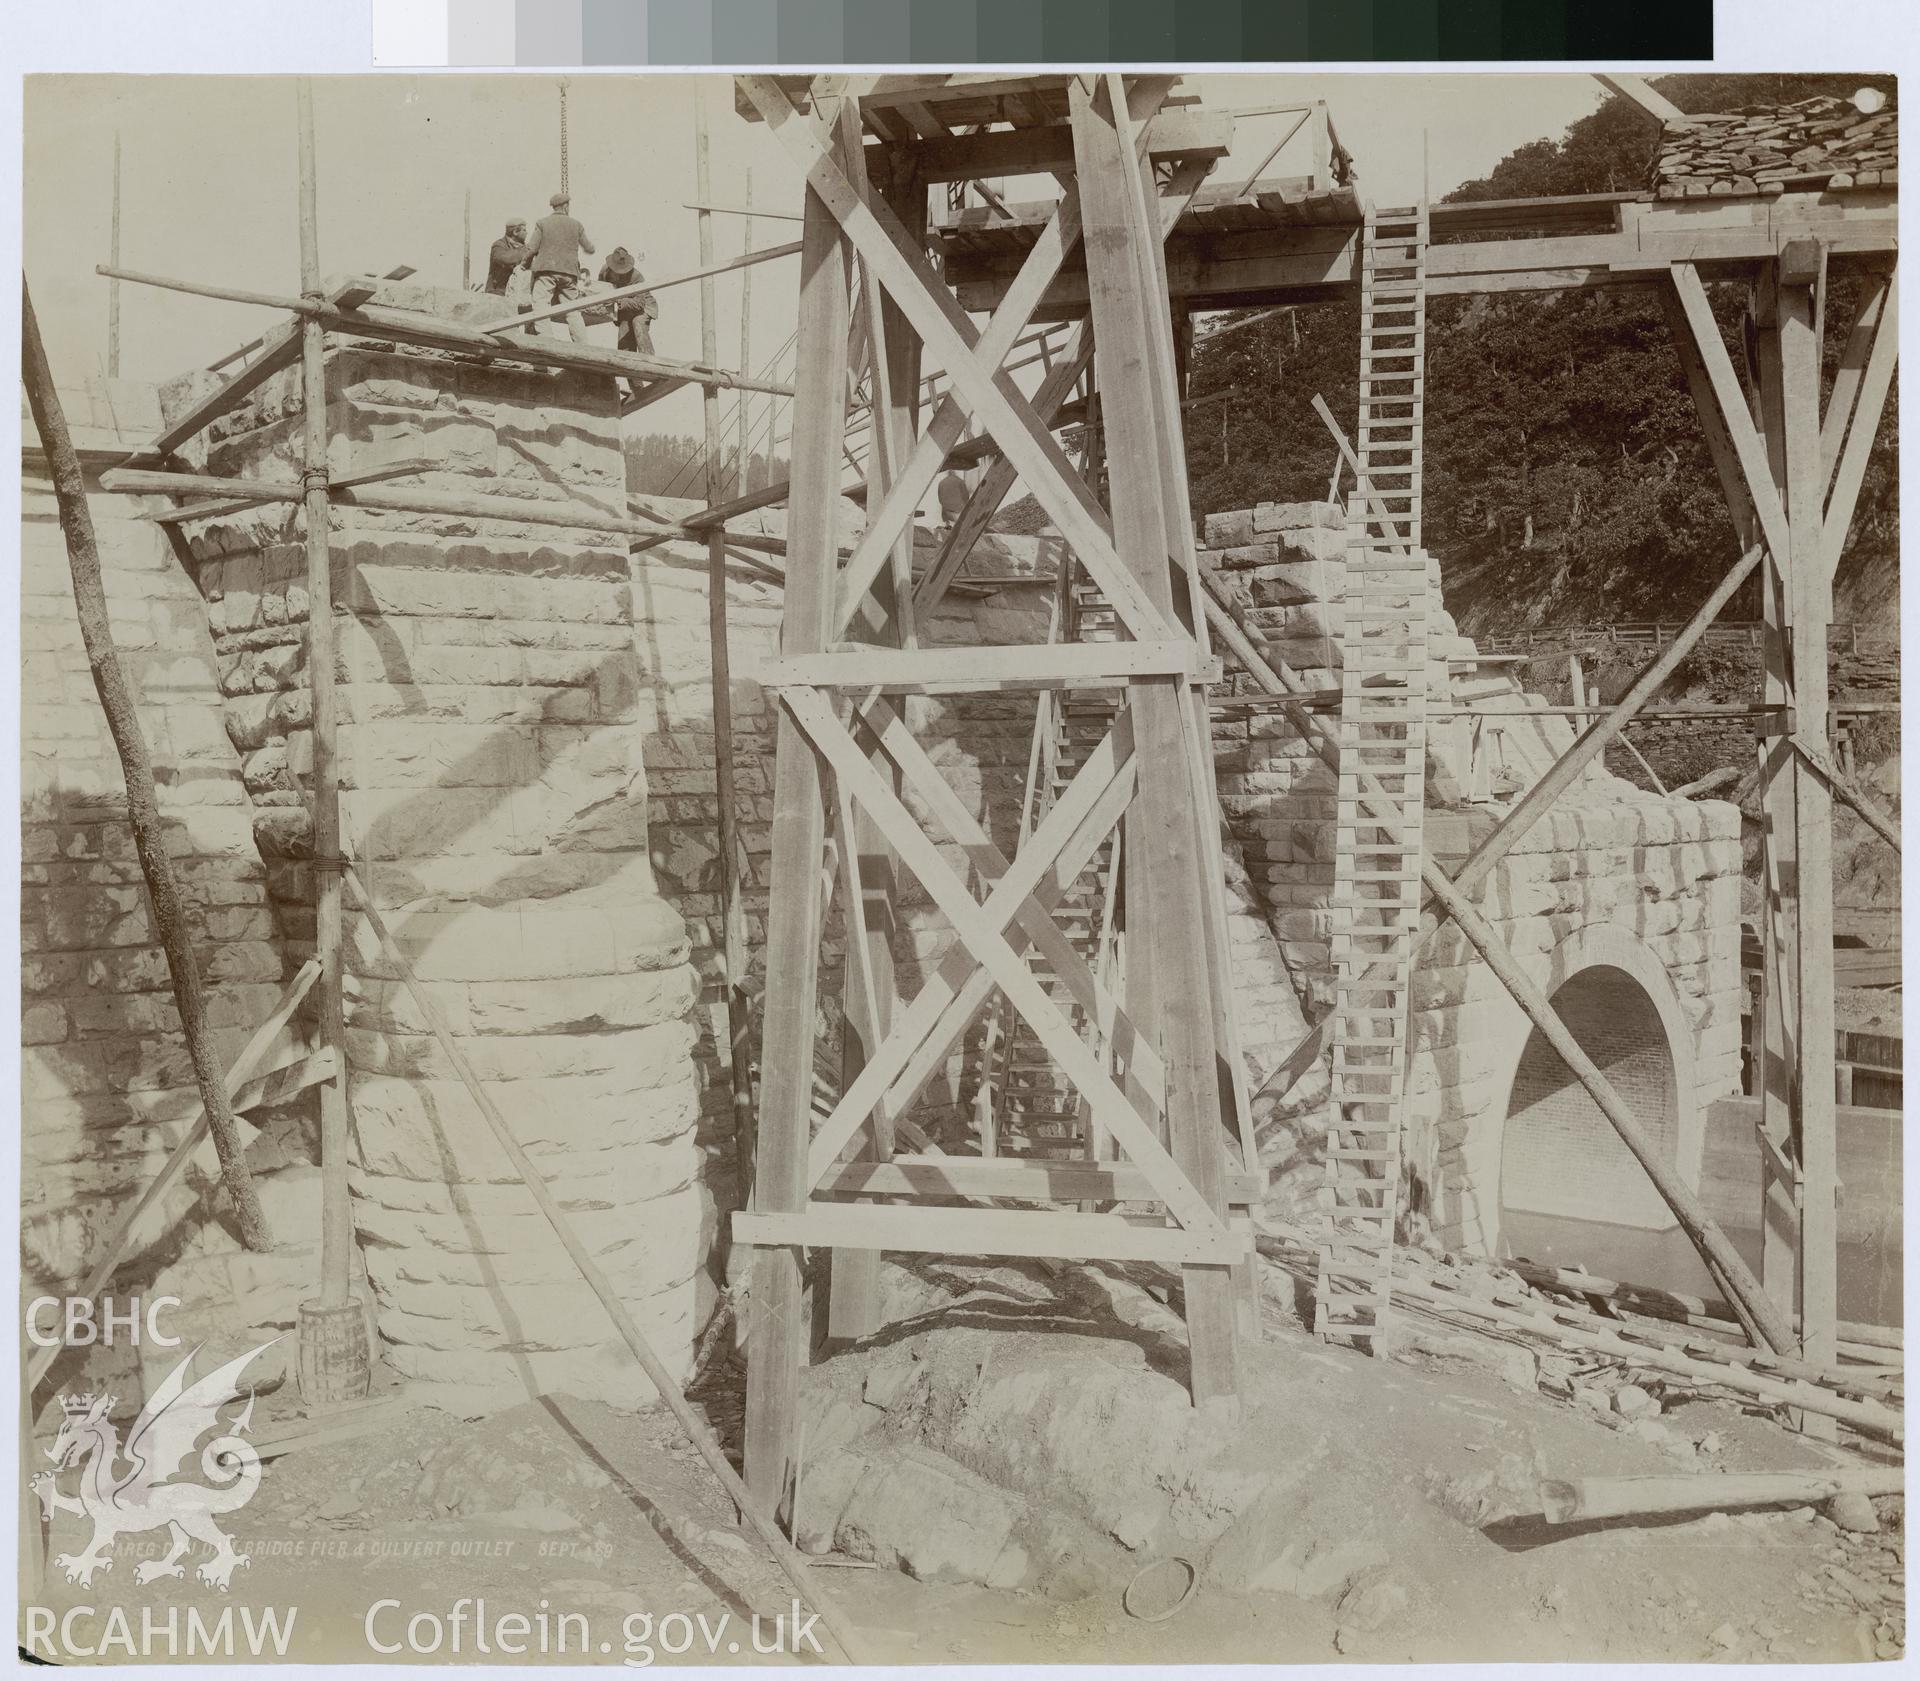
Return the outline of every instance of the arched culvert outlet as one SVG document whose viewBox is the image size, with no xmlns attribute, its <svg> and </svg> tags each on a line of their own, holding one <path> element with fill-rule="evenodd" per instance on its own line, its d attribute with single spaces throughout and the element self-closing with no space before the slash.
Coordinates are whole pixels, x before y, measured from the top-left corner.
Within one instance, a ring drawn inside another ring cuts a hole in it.
<svg viewBox="0 0 1920 1681">
<path fill-rule="evenodd" d="M 1553 1239 L 1563 1222 L 1568 1235 L 1601 1227 L 1668 1233 L 1678 1224 L 1646 1173 L 1591 1096 L 1537 1029 L 1528 1024 L 1510 1084 L 1502 1132 L 1500 1187 L 1502 1248 L 1511 1253 L 1563 1250 Z M 1601 930 L 1574 938 L 1552 954 L 1548 991 L 1555 1008 L 1577 1042 L 1622 1097 L 1661 1155 L 1689 1184 L 1697 1182 L 1702 1139 L 1695 1095 L 1691 1030 L 1663 968 L 1647 949 L 1620 930 Z"/>
</svg>

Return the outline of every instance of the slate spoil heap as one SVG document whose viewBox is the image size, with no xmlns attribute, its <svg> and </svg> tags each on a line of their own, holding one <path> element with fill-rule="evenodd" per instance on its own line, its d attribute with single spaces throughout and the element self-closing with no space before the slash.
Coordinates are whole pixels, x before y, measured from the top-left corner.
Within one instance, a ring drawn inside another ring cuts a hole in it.
<svg viewBox="0 0 1920 1681">
<path fill-rule="evenodd" d="M 1658 199 L 1712 196 L 1745 196 L 1897 185 L 1897 113 L 1892 107 L 1864 116 L 1849 101 L 1820 95 L 1788 106 L 1753 106 L 1731 113 L 1695 116 L 1666 128 L 1655 164 L 1653 186 Z"/>
</svg>

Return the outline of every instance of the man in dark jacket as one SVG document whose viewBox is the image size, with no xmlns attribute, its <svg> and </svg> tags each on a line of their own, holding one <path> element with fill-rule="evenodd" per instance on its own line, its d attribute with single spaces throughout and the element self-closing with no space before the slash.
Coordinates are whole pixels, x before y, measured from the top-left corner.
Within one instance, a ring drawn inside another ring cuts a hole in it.
<svg viewBox="0 0 1920 1681">
<path fill-rule="evenodd" d="M 570 199 L 564 191 L 551 197 L 552 213 L 536 222 L 524 262 L 532 270 L 535 307 L 566 301 L 581 295 L 581 255 L 591 255 L 595 250 L 581 223 L 570 215 Z M 585 342 L 584 328 L 576 314 L 565 317 L 569 332 L 575 341 Z"/>
<path fill-rule="evenodd" d="M 651 324 L 658 314 L 658 306 L 651 292 L 641 292 L 616 300 L 608 306 L 618 327 L 617 348 L 651 355 L 654 350 L 651 334 Z M 618 290 L 639 284 L 644 278 L 632 256 L 622 247 L 616 247 L 599 271 L 598 280 Z"/>
<path fill-rule="evenodd" d="M 524 221 L 513 221 L 506 224 L 504 235 L 493 242 L 490 249 L 488 274 L 485 289 L 488 294 L 505 296 L 514 273 L 527 256 L 526 225 Z"/>
</svg>

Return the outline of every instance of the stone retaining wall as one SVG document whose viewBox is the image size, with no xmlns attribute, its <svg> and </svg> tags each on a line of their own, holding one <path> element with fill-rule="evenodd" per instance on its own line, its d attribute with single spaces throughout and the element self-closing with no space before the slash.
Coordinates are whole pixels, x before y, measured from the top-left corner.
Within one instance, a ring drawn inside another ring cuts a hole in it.
<svg viewBox="0 0 1920 1681">
<path fill-rule="evenodd" d="M 26 1296 L 69 1294 L 99 1256 L 102 1239 L 127 1203 L 142 1193 L 201 1109 L 128 823 L 123 778 L 81 640 L 53 487 L 26 416 L 21 569 L 22 1288 Z M 91 465 L 86 480 L 115 641 L 135 698 L 207 995 L 213 1042 L 227 1064 L 273 1007 L 296 958 L 276 939 L 237 754 L 221 728 L 218 670 L 199 596 L 158 526 L 140 517 L 158 503 L 100 491 Z M 319 1201 L 310 1098 L 247 1116 L 248 1158 L 277 1247 L 271 1256 L 243 1252 L 234 1233 L 209 1146 L 138 1230 L 108 1288 L 122 1307 L 129 1296 L 181 1298 L 161 1323 L 170 1336 L 255 1345 L 293 1326 L 297 1302 L 317 1285 Z M 94 380 L 59 392 L 71 433 L 90 464 L 123 455 L 158 432 L 161 414 L 152 386 Z M 108 1386 L 133 1405 L 147 1392 L 137 1353 L 126 1341 L 61 1358 L 47 1400 L 61 1387 Z M 266 1070 L 297 1060 L 304 1050 L 297 1024 L 264 1060 Z"/>
</svg>

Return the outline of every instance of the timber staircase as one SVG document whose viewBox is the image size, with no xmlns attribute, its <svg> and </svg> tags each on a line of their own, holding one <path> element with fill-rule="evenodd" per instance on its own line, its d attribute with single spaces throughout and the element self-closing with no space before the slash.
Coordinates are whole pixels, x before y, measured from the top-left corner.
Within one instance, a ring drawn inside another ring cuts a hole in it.
<svg viewBox="0 0 1920 1681">
<path fill-rule="evenodd" d="M 1374 1344 L 1387 1324 L 1400 1173 L 1412 967 L 1420 914 L 1427 660 L 1427 558 L 1419 545 L 1424 338 L 1426 208 L 1368 212 L 1363 252 L 1358 481 L 1349 503 L 1332 931 L 1331 1116 L 1326 1152 L 1327 1206 L 1316 1295 L 1316 1333 Z"/>
</svg>

